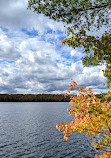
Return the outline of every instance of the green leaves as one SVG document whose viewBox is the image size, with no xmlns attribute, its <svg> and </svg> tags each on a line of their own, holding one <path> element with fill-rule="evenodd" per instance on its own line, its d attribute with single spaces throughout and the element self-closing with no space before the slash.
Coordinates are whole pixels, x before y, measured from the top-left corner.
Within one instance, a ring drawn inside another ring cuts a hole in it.
<svg viewBox="0 0 111 158">
<path fill-rule="evenodd" d="M 93 55 L 87 56 L 83 58 L 82 56 L 82 61 L 83 65 L 87 67 L 91 65 L 95 66 L 99 65 L 99 62 L 96 56 Z"/>
<path fill-rule="evenodd" d="M 111 85 L 111 32 L 109 32 L 109 33 L 105 31 L 105 33 L 100 38 L 98 37 L 90 36 L 86 35 L 86 31 L 82 28 L 78 33 L 74 33 L 73 28 L 72 30 L 69 26 L 67 29 L 67 37 L 63 39 L 62 43 L 64 44 L 66 43 L 73 48 L 79 47 L 79 48 L 83 47 L 85 51 L 84 52 L 89 55 L 85 56 L 87 57 L 82 58 L 83 65 L 86 66 L 91 66 L 89 65 L 97 66 L 97 65 L 105 63 L 106 65 L 105 72 L 104 70 L 104 75 L 107 79 L 107 86 L 110 87 Z M 72 37 L 68 38 L 68 37 L 71 33 Z M 92 55 L 91 51 L 92 52 L 93 50 L 94 54 Z"/>
<path fill-rule="evenodd" d="M 101 26 L 102 25 L 107 25 L 107 22 L 109 25 L 109 18 L 108 10 L 111 9 L 111 3 L 109 0 L 103 1 L 105 0 L 98 1 L 94 1 L 94 3 L 93 4 L 92 0 L 71 0 L 61 0 L 63 1 L 57 0 L 28 0 L 28 9 L 32 9 L 33 11 L 38 13 L 42 13 L 47 16 L 51 19 L 64 22 L 68 24 L 72 24 L 73 28 L 76 29 L 80 28 L 79 29 L 83 27 L 87 29 L 91 29 L 91 27 L 95 25 L 98 30 Z M 97 18 L 98 23 L 95 23 L 95 19 Z M 84 22 L 83 20 L 84 18 Z M 105 16 L 102 16 L 103 15 Z"/>
</svg>

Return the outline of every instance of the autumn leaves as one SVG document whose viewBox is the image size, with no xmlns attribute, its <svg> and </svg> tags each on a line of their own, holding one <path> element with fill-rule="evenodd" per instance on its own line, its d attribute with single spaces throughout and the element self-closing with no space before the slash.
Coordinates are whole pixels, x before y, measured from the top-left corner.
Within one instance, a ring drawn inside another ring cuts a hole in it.
<svg viewBox="0 0 111 158">
<path fill-rule="evenodd" d="M 61 132 L 63 132 L 64 138 L 67 142 L 68 140 L 68 134 L 73 134 L 73 132 L 77 131 L 82 134 L 83 132 L 87 132 L 87 136 L 95 138 L 98 135 L 100 137 L 99 141 L 94 140 L 92 143 L 92 144 L 95 148 L 99 148 L 100 150 L 105 149 L 110 149 L 111 147 L 111 102 L 108 102 L 107 99 L 111 94 L 110 90 L 108 93 L 105 97 L 106 101 L 105 101 L 102 103 L 101 104 L 101 99 L 98 99 L 95 94 L 94 95 L 91 88 L 88 89 L 83 86 L 82 88 L 78 89 L 77 90 L 77 86 L 76 82 L 72 81 L 70 84 L 70 87 L 68 88 L 66 96 L 67 96 L 75 87 L 78 92 L 78 95 L 71 95 L 69 106 L 71 106 L 67 110 L 72 117 L 72 122 L 71 120 L 68 124 L 64 124 L 62 121 L 61 123 L 57 125 L 57 129 Z M 105 152 L 101 158 L 105 157 L 106 156 L 106 158 L 110 158 L 106 155 L 110 154 L 111 154 L 110 152 Z M 96 153 L 95 158 L 99 156 Z"/>
</svg>

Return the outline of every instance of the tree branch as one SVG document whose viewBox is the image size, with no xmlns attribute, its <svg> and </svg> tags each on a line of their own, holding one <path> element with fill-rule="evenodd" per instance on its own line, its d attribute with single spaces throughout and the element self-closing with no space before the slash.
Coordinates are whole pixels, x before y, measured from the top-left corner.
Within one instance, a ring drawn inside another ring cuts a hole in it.
<svg viewBox="0 0 111 158">
<path fill-rule="evenodd" d="M 81 11 L 92 10 L 101 8 L 111 6 L 111 2 L 109 6 L 107 3 L 105 3 L 101 5 L 93 6 L 88 8 L 84 8 L 76 9 L 80 12 Z"/>
</svg>

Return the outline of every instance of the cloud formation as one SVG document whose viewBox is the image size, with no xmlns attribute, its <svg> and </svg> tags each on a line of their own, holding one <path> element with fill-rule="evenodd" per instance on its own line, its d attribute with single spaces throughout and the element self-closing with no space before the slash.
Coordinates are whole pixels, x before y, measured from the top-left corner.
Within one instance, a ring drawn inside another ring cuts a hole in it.
<svg viewBox="0 0 111 158">
<path fill-rule="evenodd" d="M 1 12 L 0 17 L 0 74 L 0 93 L 27 93 L 25 94 L 31 93 L 35 94 L 36 93 L 65 93 L 68 87 L 72 77 L 74 81 L 76 81 L 79 87 L 84 85 L 85 86 L 93 88 L 95 93 L 98 93 L 102 91 L 108 91 L 103 85 L 107 80 L 104 78 L 101 70 L 105 68 L 105 66 L 89 67 L 83 67 L 82 63 L 80 58 L 84 55 L 81 50 L 74 50 L 66 45 L 62 46 L 61 41 L 65 35 L 65 30 L 62 23 L 58 23 L 48 19 L 49 18 L 42 15 L 38 15 L 32 11 L 26 10 L 27 6 L 27 0 L 24 1 L 20 0 L 15 1 L 16 0 L 5 0 L 0 2 L 0 8 Z"/>
<path fill-rule="evenodd" d="M 0 19 L 0 25 L 3 27 L 10 29 L 15 29 L 26 28 L 28 30 L 37 30 L 40 35 L 44 34 L 44 33 L 46 30 L 46 28 L 49 28 L 54 31 L 59 30 L 63 31 L 63 25 L 60 21 L 60 23 L 57 22 L 53 23 L 53 20 L 49 20 L 49 18 L 44 16 L 43 14 L 37 14 L 35 13 L 31 10 L 27 10 L 28 5 L 28 1 L 26 0 L 8 0 L 9 1 L 5 0 L 4 1 L 0 1 L 0 12 L 1 10 Z"/>
</svg>

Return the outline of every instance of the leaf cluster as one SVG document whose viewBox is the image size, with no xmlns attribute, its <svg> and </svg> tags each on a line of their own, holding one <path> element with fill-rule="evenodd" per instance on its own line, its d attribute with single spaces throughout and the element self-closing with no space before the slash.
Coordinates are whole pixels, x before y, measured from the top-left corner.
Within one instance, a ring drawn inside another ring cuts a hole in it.
<svg viewBox="0 0 111 158">
<path fill-rule="evenodd" d="M 94 140 L 97 135 L 99 137 L 99 141 L 96 140 L 92 142 L 92 144 L 95 148 L 99 148 L 100 150 L 104 149 L 107 150 L 111 149 L 111 101 L 109 102 L 108 103 L 108 98 L 111 94 L 111 91 L 108 91 L 108 95 L 107 93 L 105 100 L 106 99 L 103 103 L 101 103 L 101 99 L 97 98 L 95 94 L 94 95 L 91 88 L 88 89 L 83 86 L 83 87 L 78 89 L 77 86 L 76 82 L 72 81 L 70 86 L 67 91 L 69 94 L 75 87 L 78 92 L 77 96 L 73 95 L 71 95 L 69 106 L 71 106 L 67 110 L 72 117 L 72 119 L 68 124 L 64 124 L 62 121 L 61 123 L 57 125 L 57 129 L 61 132 L 63 132 L 64 138 L 67 142 L 68 140 L 68 134 L 73 134 L 73 132 L 77 131 L 82 134 L 83 132 L 87 132 L 87 135 L 94 138 Z"/>
<path fill-rule="evenodd" d="M 86 31 L 82 28 L 78 33 L 74 33 L 73 28 L 72 30 L 69 26 L 67 29 L 67 37 L 65 37 L 62 42 L 62 45 L 66 43 L 70 46 L 75 49 L 76 47 L 80 48 L 83 47 L 85 51 L 84 51 L 87 55 L 86 57 L 82 58 L 83 65 L 85 66 L 94 65 L 94 66 L 99 65 L 105 63 L 106 65 L 106 67 L 104 71 L 104 76 L 108 79 L 107 84 L 108 87 L 111 86 L 111 32 L 109 32 L 109 33 L 105 31 L 105 33 L 100 37 L 90 36 L 86 35 Z M 93 55 L 91 51 L 95 52 L 93 53 Z M 68 37 L 68 36 L 72 35 L 70 36 L 72 37 Z"/>
<path fill-rule="evenodd" d="M 95 157 L 96 158 L 110 158 L 111 156 L 111 152 L 108 152 L 106 151 L 101 155 L 96 154 Z"/>
</svg>

